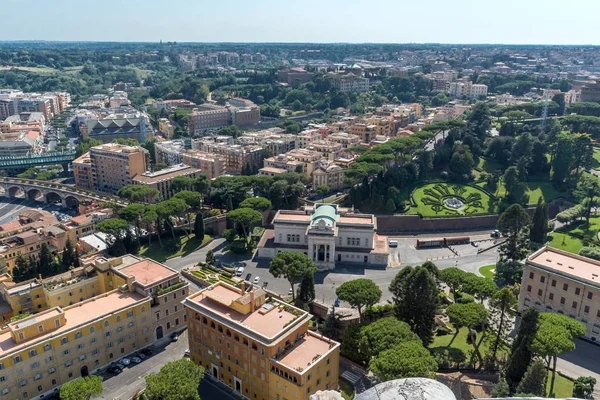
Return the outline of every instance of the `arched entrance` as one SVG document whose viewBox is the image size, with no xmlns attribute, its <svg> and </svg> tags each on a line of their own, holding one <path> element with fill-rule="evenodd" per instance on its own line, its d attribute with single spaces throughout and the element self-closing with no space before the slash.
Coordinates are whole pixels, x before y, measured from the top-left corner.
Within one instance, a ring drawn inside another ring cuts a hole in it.
<svg viewBox="0 0 600 400">
<path fill-rule="evenodd" d="M 85 364 L 84 366 L 82 366 L 80 371 L 81 373 L 81 377 L 85 377 L 89 376 L 89 373 L 88 368 Z"/>
<path fill-rule="evenodd" d="M 24 197 L 24 192 L 21 187 L 15 186 L 8 188 L 8 196 L 9 198 Z"/>
<path fill-rule="evenodd" d="M 156 329 L 156 339 L 158 340 L 162 338 L 163 338 L 164 335 L 162 326 L 158 326 Z"/>
<path fill-rule="evenodd" d="M 79 208 L 79 201 L 76 197 L 72 196 L 68 196 L 65 198 L 66 206 L 70 208 L 77 209 Z"/>
<path fill-rule="evenodd" d="M 52 204 L 62 204 L 62 200 L 61 196 L 54 192 L 50 192 L 46 194 L 46 202 Z"/>
<path fill-rule="evenodd" d="M 43 201 L 43 194 L 37 189 L 30 189 L 27 193 L 27 197 L 29 201 Z"/>
</svg>

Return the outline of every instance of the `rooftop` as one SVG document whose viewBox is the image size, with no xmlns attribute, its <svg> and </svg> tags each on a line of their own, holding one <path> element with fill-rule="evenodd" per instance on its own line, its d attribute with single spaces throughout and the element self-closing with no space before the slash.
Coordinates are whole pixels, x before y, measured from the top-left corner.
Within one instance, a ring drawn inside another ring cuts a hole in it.
<svg viewBox="0 0 600 400">
<path fill-rule="evenodd" d="M 300 317 L 304 317 L 308 313 L 293 307 L 276 302 L 264 304 L 255 310 L 245 314 L 240 313 L 232 308 L 234 302 L 243 302 L 247 298 L 241 294 L 241 290 L 235 287 L 220 282 L 189 297 L 186 301 L 206 309 L 229 321 L 233 326 L 238 325 L 250 330 L 266 339 L 271 339 L 275 337 L 285 329 L 293 321 Z M 255 291 L 257 300 L 266 293 L 260 289 Z"/>
<path fill-rule="evenodd" d="M 136 293 L 122 292 L 115 290 L 63 309 L 66 320 L 65 324 L 59 328 L 18 344 L 13 339 L 10 330 L 5 330 L 0 333 L 0 358 L 10 352 L 18 350 L 37 342 L 41 342 L 51 337 L 68 331 L 78 326 L 94 322 L 100 319 L 104 316 L 131 305 L 145 298 L 144 296 Z M 19 321 L 17 325 L 30 324 L 37 318 L 39 318 L 39 313 Z"/>
<path fill-rule="evenodd" d="M 284 353 L 284 354 L 278 361 L 292 370 L 305 369 L 322 356 L 324 356 L 336 343 L 314 334 L 309 331 L 304 337 L 296 342 L 291 349 Z"/>
<path fill-rule="evenodd" d="M 187 175 L 195 173 L 200 173 L 200 169 L 195 169 L 189 166 L 182 164 L 177 164 L 155 172 L 146 172 L 142 174 L 138 174 L 133 178 L 135 182 L 148 183 L 152 183 L 169 180 L 178 176 Z"/>
<path fill-rule="evenodd" d="M 150 259 L 145 259 L 134 264 L 121 268 L 117 268 L 119 272 L 126 275 L 135 277 L 135 281 L 145 286 L 148 286 L 166 279 L 178 276 L 178 273 L 164 265 Z"/>
<path fill-rule="evenodd" d="M 560 250 L 549 247 L 544 247 L 533 254 L 528 258 L 528 262 L 536 264 L 544 268 L 556 271 L 558 273 L 575 277 L 595 285 L 600 285 L 600 261 L 595 260 Z"/>
</svg>

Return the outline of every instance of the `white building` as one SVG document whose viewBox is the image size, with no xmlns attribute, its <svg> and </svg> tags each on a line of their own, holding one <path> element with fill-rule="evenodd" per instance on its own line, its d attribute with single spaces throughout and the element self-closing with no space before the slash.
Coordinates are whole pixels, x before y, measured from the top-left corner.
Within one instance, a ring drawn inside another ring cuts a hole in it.
<svg viewBox="0 0 600 400">
<path fill-rule="evenodd" d="M 353 263 L 375 266 L 386 266 L 388 262 L 388 245 L 385 238 L 380 238 L 376 232 L 376 220 L 373 214 L 355 214 L 351 210 L 340 208 L 336 205 L 328 204 L 318 204 L 313 208 L 309 207 L 302 211 L 295 211 L 279 210 L 273 221 L 274 229 L 265 231 L 258 247 L 258 258 L 272 258 L 280 251 L 291 251 L 302 252 L 310 257 L 316 264 L 319 270 L 333 270 L 336 264 Z"/>
<path fill-rule="evenodd" d="M 474 84 L 470 82 L 454 82 L 450 84 L 449 93 L 451 97 L 457 98 L 461 98 L 465 97 L 469 99 L 484 99 L 487 97 L 487 93 L 488 89 L 487 85 L 481 84 Z"/>
<path fill-rule="evenodd" d="M 350 74 L 348 75 L 340 76 L 333 80 L 333 86 L 340 91 L 345 93 L 354 92 L 367 92 L 370 88 L 369 83 L 369 79 L 360 77 Z"/>
</svg>

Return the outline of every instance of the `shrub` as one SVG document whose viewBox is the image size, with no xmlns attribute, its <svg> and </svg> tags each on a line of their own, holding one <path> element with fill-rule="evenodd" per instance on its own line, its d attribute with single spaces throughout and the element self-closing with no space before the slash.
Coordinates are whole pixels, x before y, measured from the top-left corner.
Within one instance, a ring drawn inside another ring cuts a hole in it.
<svg viewBox="0 0 600 400">
<path fill-rule="evenodd" d="M 222 236 L 230 243 L 234 241 L 237 235 L 235 231 L 236 230 L 229 229 L 225 229 L 223 232 Z"/>
<path fill-rule="evenodd" d="M 474 297 L 470 295 L 465 293 L 461 293 L 459 298 L 457 299 L 456 300 L 457 303 L 462 304 L 472 303 L 476 301 L 475 300 Z"/>
<path fill-rule="evenodd" d="M 584 247 L 579 251 L 579 255 L 597 260 L 600 260 L 600 250 L 599 248 L 589 247 Z"/>
</svg>

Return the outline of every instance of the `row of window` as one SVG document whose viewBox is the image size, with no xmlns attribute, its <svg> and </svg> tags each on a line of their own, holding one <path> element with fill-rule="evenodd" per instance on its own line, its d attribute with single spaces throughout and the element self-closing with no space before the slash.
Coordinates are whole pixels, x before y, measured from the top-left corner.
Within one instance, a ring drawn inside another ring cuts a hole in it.
<svg viewBox="0 0 600 400">
<path fill-rule="evenodd" d="M 586 305 L 585 304 L 583 311 L 585 314 L 589 314 L 590 310 L 590 306 Z M 576 310 L 579 304 L 576 300 L 572 302 L 572 308 Z M 549 293 L 548 297 L 550 301 L 554 301 L 554 293 Z M 566 301 L 566 297 L 561 297 L 560 300 L 560 304 L 565 305 Z M 538 289 L 537 295 L 541 297 L 543 295 L 543 291 L 542 289 Z M 527 291 L 531 293 L 532 289 L 531 285 L 527 285 Z M 598 310 L 597 313 L 597 317 L 600 318 L 600 310 Z"/>
<path fill-rule="evenodd" d="M 580 286 L 575 288 L 575 292 L 576 296 L 581 294 L 581 290 Z M 564 283 L 563 286 L 563 291 L 568 291 L 569 287 L 569 283 Z M 556 287 L 558 282 L 554 279 L 551 280 L 551 285 L 552 287 Z M 590 300 L 594 297 L 592 292 L 588 292 L 586 297 Z M 541 283 L 545 283 L 546 276 L 542 275 L 541 277 L 540 275 L 540 281 Z M 529 277 L 529 278 L 533 280 L 535 276 L 534 272 L 530 272 Z"/>
</svg>

